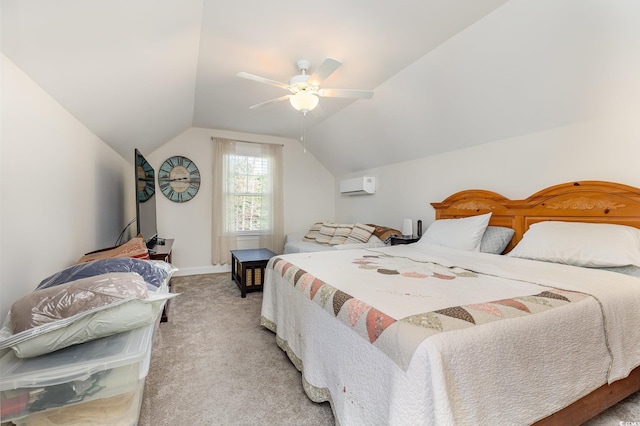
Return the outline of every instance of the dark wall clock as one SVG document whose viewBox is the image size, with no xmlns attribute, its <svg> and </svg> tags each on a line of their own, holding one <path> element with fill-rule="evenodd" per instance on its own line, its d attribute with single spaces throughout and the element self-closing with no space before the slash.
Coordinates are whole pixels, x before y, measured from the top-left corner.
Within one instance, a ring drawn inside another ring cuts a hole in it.
<svg viewBox="0 0 640 426">
<path fill-rule="evenodd" d="M 165 161 L 158 170 L 158 178 L 160 189 L 167 198 L 172 201 L 181 203 L 191 200 L 197 193 L 199 189 L 201 180 L 199 171 L 195 163 L 189 159 L 183 156 L 172 156 Z"/>
<path fill-rule="evenodd" d="M 155 194 L 155 174 L 153 169 L 149 163 L 141 156 L 136 156 L 137 178 L 137 194 L 140 202 L 144 202 L 150 199 Z"/>
</svg>

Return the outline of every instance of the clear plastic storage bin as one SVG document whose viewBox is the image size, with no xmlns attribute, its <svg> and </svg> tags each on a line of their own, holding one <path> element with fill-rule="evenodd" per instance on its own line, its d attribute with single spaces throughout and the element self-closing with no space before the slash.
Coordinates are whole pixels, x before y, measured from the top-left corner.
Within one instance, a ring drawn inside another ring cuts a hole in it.
<svg viewBox="0 0 640 426">
<path fill-rule="evenodd" d="M 35 413 L 14 421 L 17 426 L 85 426 L 89 424 L 93 426 L 103 425 L 108 426 L 135 426 L 138 421 L 144 387 L 144 379 L 141 379 L 133 390 L 107 398 L 94 399 L 58 408 Z"/>
<path fill-rule="evenodd" d="M 10 421 L 22 425 L 32 424 L 37 419 L 41 420 L 50 416 L 62 419 L 68 424 L 75 421 L 74 412 L 79 423 L 101 424 L 105 412 L 99 406 L 110 407 L 114 418 L 105 422 L 111 426 L 118 424 L 129 424 L 124 419 L 129 418 L 130 412 L 126 409 L 133 400 L 136 406 L 135 419 L 131 424 L 136 424 L 144 383 L 149 367 L 154 327 L 154 323 L 145 327 L 62 349 L 52 353 L 33 358 L 22 359 L 9 352 L 0 359 L 0 421 L 5 422 Z M 92 411 L 95 415 L 96 423 L 88 417 Z M 43 422 L 37 424 L 58 424 L 54 421 Z M 121 408 L 115 408 L 119 403 Z"/>
</svg>

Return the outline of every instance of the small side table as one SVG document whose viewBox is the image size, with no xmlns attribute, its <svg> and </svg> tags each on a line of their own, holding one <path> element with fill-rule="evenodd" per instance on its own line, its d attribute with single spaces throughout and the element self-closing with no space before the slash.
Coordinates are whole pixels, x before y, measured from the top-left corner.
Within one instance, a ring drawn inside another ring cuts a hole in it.
<svg viewBox="0 0 640 426">
<path fill-rule="evenodd" d="M 152 260 L 161 260 L 171 264 L 172 260 L 172 247 L 175 240 L 173 239 L 161 239 L 163 242 L 163 244 L 155 244 L 152 249 L 149 250 L 149 255 Z"/>
<path fill-rule="evenodd" d="M 231 256 L 232 278 L 236 283 L 241 292 L 241 297 L 245 298 L 247 292 L 262 290 L 264 281 L 265 269 L 268 262 L 276 253 L 264 248 L 258 249 L 231 250 Z"/>
<path fill-rule="evenodd" d="M 411 236 L 392 236 L 390 242 L 392 246 L 397 245 L 409 244 L 417 242 L 420 238 L 421 237 L 413 235 Z"/>
</svg>

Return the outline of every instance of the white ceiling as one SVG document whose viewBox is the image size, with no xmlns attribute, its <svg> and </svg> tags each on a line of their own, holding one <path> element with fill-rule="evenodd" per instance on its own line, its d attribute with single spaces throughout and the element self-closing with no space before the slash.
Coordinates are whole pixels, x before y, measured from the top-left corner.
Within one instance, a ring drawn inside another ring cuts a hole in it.
<svg viewBox="0 0 640 426">
<path fill-rule="evenodd" d="M 301 116 L 286 101 L 253 111 L 248 106 L 286 94 L 283 89 L 238 78 L 235 73 L 243 71 L 284 82 L 297 72 L 296 61 L 302 58 L 311 60 L 311 72 L 328 56 L 341 60 L 344 64 L 324 82 L 323 87 L 373 90 L 452 37 L 503 4 L 506 0 L 327 0 L 320 3 L 296 0 L 82 0 L 1 0 L 2 52 L 85 125 L 126 159 L 130 159 L 134 147 L 150 153 L 191 126 L 299 138 L 301 130 Z M 350 105 L 375 101 L 370 100 L 321 99 L 320 107 L 307 116 L 306 125 L 309 132 L 324 121 Z M 335 163 L 325 148 L 311 144 L 307 147 L 334 173 L 347 172 L 355 166 Z M 385 159 L 377 159 L 367 165 L 375 166 Z"/>
<path fill-rule="evenodd" d="M 336 176 L 498 140 L 517 137 L 622 111 L 640 114 L 640 0 L 326 0 L 320 3 L 294 0 L 0 0 L 2 52 L 100 138 L 129 160 L 134 147 L 148 154 L 192 126 L 299 139 L 303 117 L 285 101 L 251 111 L 248 106 L 287 94 L 283 89 L 236 77 L 239 70 L 284 82 L 297 73 L 296 61 L 302 58 L 311 60 L 311 72 L 328 56 L 344 62 L 325 82 L 322 87 L 375 90 L 371 100 L 321 99 L 320 106 L 306 117 L 307 149 Z"/>
</svg>

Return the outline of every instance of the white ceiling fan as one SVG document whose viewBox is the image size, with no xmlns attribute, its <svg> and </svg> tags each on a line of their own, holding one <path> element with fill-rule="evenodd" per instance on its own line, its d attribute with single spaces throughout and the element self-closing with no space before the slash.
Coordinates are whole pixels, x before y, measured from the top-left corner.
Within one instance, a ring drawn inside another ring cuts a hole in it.
<svg viewBox="0 0 640 426">
<path fill-rule="evenodd" d="M 327 97 L 350 98 L 368 99 L 372 97 L 374 92 L 369 90 L 337 89 L 320 88 L 320 84 L 338 68 L 342 63 L 336 59 L 330 58 L 326 58 L 313 74 L 307 74 L 310 67 L 310 61 L 305 59 L 298 60 L 297 65 L 300 70 L 300 74 L 294 76 L 290 79 L 288 84 L 244 72 L 237 73 L 237 76 L 243 78 L 279 87 L 287 90 L 291 93 L 286 95 L 250 106 L 251 109 L 260 107 L 277 102 L 283 101 L 288 99 L 293 107 L 304 114 L 314 109 L 319 104 L 319 97 Z"/>
</svg>

